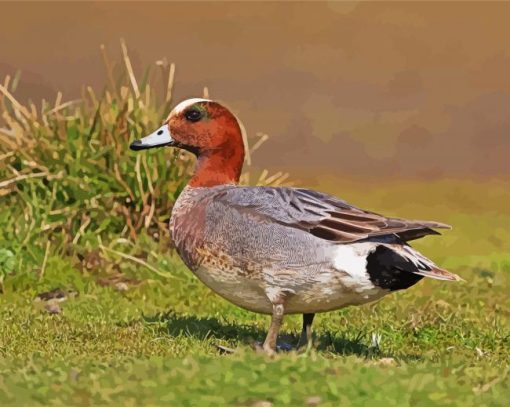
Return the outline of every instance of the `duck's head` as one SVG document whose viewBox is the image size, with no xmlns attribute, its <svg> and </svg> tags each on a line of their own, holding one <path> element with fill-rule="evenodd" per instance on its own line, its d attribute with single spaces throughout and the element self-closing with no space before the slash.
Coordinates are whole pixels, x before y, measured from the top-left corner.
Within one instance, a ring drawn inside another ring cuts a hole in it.
<svg viewBox="0 0 510 407">
<path fill-rule="evenodd" d="M 198 162 L 194 175 L 189 184 L 193 186 L 210 186 L 237 183 L 241 172 L 244 159 L 244 145 L 241 127 L 237 119 L 226 107 L 215 101 L 204 99 L 188 99 L 176 105 L 162 126 L 149 135 L 139 140 L 134 141 L 129 147 L 133 150 L 139 150 L 167 146 L 177 147 L 191 152 L 197 156 Z"/>
</svg>

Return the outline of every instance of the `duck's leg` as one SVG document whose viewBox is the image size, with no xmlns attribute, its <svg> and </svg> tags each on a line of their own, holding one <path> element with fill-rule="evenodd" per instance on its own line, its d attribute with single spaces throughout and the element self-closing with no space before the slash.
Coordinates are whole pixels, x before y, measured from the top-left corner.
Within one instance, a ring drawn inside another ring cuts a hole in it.
<svg viewBox="0 0 510 407">
<path fill-rule="evenodd" d="M 310 347 L 312 344 L 312 325 L 315 314 L 311 313 L 306 313 L 308 314 L 303 314 L 303 325 L 302 330 L 298 344 L 298 348 L 307 345 L 305 346 Z"/>
<path fill-rule="evenodd" d="M 265 340 L 263 345 L 263 349 L 267 354 L 272 355 L 276 352 L 276 348 L 277 338 L 283 319 L 284 311 L 284 304 L 273 304 L 273 308 L 271 322 L 268 333 Z"/>
</svg>

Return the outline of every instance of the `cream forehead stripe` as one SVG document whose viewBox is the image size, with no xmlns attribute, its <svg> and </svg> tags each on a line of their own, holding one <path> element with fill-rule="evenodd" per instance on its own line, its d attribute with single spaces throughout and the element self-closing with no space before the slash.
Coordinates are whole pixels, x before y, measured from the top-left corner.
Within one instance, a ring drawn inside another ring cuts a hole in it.
<svg viewBox="0 0 510 407">
<path fill-rule="evenodd" d="M 172 113 L 177 113 L 177 114 L 182 112 L 187 108 L 192 105 L 196 103 L 203 102 L 210 102 L 212 101 L 208 99 L 196 98 L 192 98 L 183 101 L 176 105 L 172 111 Z"/>
</svg>

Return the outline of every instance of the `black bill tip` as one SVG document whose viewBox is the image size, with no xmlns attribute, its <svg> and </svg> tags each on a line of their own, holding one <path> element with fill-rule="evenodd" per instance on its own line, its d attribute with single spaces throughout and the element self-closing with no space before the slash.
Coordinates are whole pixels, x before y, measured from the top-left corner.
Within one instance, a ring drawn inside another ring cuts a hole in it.
<svg viewBox="0 0 510 407">
<path fill-rule="evenodd" d="M 134 140 L 130 145 L 130 149 L 134 151 L 142 150 L 143 149 L 147 147 L 143 145 L 141 140 Z"/>
</svg>

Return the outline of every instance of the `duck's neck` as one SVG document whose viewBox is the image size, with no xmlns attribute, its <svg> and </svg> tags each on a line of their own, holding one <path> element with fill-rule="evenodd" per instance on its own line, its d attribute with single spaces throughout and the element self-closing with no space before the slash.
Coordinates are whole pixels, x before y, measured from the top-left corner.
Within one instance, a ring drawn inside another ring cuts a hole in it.
<svg viewBox="0 0 510 407">
<path fill-rule="evenodd" d="M 227 184 L 238 184 L 244 160 L 244 150 L 243 146 L 233 146 L 226 148 L 224 147 L 220 149 L 206 151 L 198 155 L 197 163 L 194 174 L 188 184 L 190 187 L 210 187 Z"/>
</svg>

